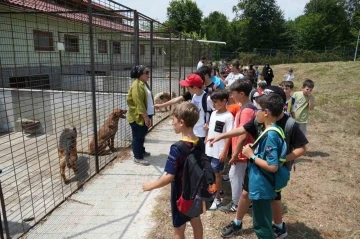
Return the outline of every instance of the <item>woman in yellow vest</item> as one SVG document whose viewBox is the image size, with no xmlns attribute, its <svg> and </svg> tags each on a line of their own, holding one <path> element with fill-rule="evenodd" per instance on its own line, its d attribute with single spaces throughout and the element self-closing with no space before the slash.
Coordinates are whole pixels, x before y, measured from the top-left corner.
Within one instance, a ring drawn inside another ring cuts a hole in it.
<svg viewBox="0 0 360 239">
<path fill-rule="evenodd" d="M 150 153 L 145 151 L 144 143 L 146 134 L 151 125 L 151 119 L 154 114 L 154 106 L 153 97 L 149 87 L 147 83 L 149 79 L 149 75 L 150 71 L 146 66 L 142 65 L 137 65 L 132 68 L 131 73 L 131 78 L 135 79 L 130 88 L 128 92 L 127 100 L 128 110 L 126 118 L 130 125 L 132 130 L 132 149 L 134 156 L 134 162 L 141 165 L 148 166 L 149 162 L 143 158 L 146 156 L 150 156 Z"/>
</svg>

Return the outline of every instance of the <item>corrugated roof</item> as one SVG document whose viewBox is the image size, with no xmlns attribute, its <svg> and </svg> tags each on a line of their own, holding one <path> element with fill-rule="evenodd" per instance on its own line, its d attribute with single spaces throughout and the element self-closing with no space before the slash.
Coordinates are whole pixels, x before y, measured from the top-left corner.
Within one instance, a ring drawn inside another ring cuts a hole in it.
<svg viewBox="0 0 360 239">
<path fill-rule="evenodd" d="M 52 12 L 62 12 L 73 11 L 73 9 L 66 8 L 52 3 L 46 2 L 39 0 L 6 0 L 11 4 L 22 7 L 30 11 L 33 10 L 51 13 Z M 93 23 L 94 25 L 107 28 L 124 32 L 132 32 L 134 31 L 133 27 L 97 17 L 93 16 Z M 89 19 L 88 15 L 84 13 L 53 13 L 64 18 L 78 21 L 88 23 Z M 110 9 L 105 6 L 98 4 L 95 5 L 98 7 L 102 6 L 105 11 Z M 128 17 L 118 14 L 120 18 L 128 19 Z M 87 0 L 80 0 L 83 2 L 87 2 Z"/>
</svg>

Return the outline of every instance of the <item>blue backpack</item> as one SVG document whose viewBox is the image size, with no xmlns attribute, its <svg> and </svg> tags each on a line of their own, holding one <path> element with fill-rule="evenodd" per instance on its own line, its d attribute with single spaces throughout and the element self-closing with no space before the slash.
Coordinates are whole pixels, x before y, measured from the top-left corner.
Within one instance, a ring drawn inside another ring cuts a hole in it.
<svg viewBox="0 0 360 239">
<path fill-rule="evenodd" d="M 280 158 L 280 164 L 277 171 L 275 172 L 273 177 L 269 176 L 268 174 L 264 173 L 263 169 L 258 166 L 255 164 L 259 169 L 260 172 L 274 188 L 275 191 L 277 192 L 281 191 L 284 187 L 286 187 L 288 182 L 290 178 L 290 173 L 285 163 L 286 159 L 282 158 Z M 260 140 L 267 132 L 271 130 L 277 132 L 283 140 L 283 144 L 285 144 L 286 146 L 285 135 L 282 129 L 277 127 L 271 126 L 270 126 L 257 138 L 252 147 L 253 148 L 255 148 L 258 144 Z"/>
</svg>

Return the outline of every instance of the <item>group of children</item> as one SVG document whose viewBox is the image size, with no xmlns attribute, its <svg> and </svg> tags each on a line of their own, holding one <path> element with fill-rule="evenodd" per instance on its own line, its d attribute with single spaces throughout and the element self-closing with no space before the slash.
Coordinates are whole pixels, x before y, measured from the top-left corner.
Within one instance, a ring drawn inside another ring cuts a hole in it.
<svg viewBox="0 0 360 239">
<path fill-rule="evenodd" d="M 225 89 L 217 88 L 211 78 L 212 72 L 201 66 L 196 73 L 190 75 L 179 83 L 188 90 L 185 94 L 160 105 L 155 105 L 156 109 L 184 101 L 192 101 L 179 104 L 173 109 L 171 116 L 175 133 L 182 134 L 182 140 L 191 148 L 198 145 L 204 146 L 205 152 L 209 159 L 216 176 L 216 194 L 215 199 L 210 209 L 236 213 L 235 219 L 220 231 L 222 237 L 229 237 L 238 233 L 242 227 L 242 219 L 252 203 L 254 231 L 259 238 L 283 238 L 287 237 L 287 231 L 282 219 L 281 192 L 275 192 L 273 183 L 269 179 L 273 179 L 285 162 L 290 162 L 304 154 L 306 150 L 305 146 L 308 142 L 306 138 L 306 126 L 309 110 L 314 108 L 315 101 L 312 92 L 315 83 L 308 79 L 304 81 L 302 91 L 292 93 L 294 86 L 292 81 L 282 82 L 281 87 L 274 86 L 268 87 L 260 74 L 257 82 L 258 88 L 253 90 L 253 83 L 248 75 L 235 80 Z M 183 164 L 187 156 L 183 154 L 172 144 L 165 168 L 165 173 L 160 179 L 154 182 L 148 182 L 143 185 L 143 190 L 146 191 L 161 187 L 171 183 L 171 205 L 174 230 L 174 238 L 184 238 L 185 223 L 189 220 L 194 231 L 194 238 L 203 238 L 203 229 L 200 217 L 188 218 L 179 212 L 176 205 L 176 201 L 181 195 L 182 184 L 181 180 Z M 222 189 L 222 172 L 228 155 L 232 155 L 228 161 L 232 200 L 228 205 L 222 205 L 222 200 L 224 193 Z M 283 132 L 290 117 L 295 117 L 298 124 L 294 124 L 289 139 L 285 141 Z"/>
</svg>

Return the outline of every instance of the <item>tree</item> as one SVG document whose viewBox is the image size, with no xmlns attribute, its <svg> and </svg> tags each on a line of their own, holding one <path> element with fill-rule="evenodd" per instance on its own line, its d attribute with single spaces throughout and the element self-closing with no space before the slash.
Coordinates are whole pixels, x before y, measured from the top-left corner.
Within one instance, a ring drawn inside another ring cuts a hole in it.
<svg viewBox="0 0 360 239">
<path fill-rule="evenodd" d="M 201 28 L 201 22 L 203 14 L 201 10 L 198 7 L 196 3 L 190 0 L 172 0 L 169 5 L 167 9 L 167 15 L 168 19 L 167 21 L 168 25 L 175 30 L 181 32 L 185 32 L 189 33 L 194 32 L 199 32 Z"/>
<path fill-rule="evenodd" d="M 205 37 L 206 35 L 206 39 L 216 41 L 222 41 L 227 42 L 229 39 L 231 33 L 230 30 L 230 24 L 226 16 L 222 13 L 215 11 L 216 12 L 211 12 L 208 17 L 205 17 L 202 23 L 201 28 L 201 32 Z M 225 48 L 227 47 L 222 45 L 221 48 Z"/>
<path fill-rule="evenodd" d="M 242 50 L 250 51 L 254 48 L 287 48 L 290 43 L 285 24 L 284 14 L 277 5 L 275 0 L 240 0 L 238 4 L 232 8 L 240 22 L 241 21 L 243 38 L 240 46 Z"/>
<path fill-rule="evenodd" d="M 313 50 L 324 49 L 325 47 L 332 48 L 348 45 L 349 39 L 349 31 L 350 27 L 345 8 L 345 2 L 342 0 L 310 0 L 310 2 L 306 4 L 304 12 L 305 14 L 295 19 L 296 38 L 295 38 L 297 47 L 303 49 L 311 49 Z"/>
</svg>

